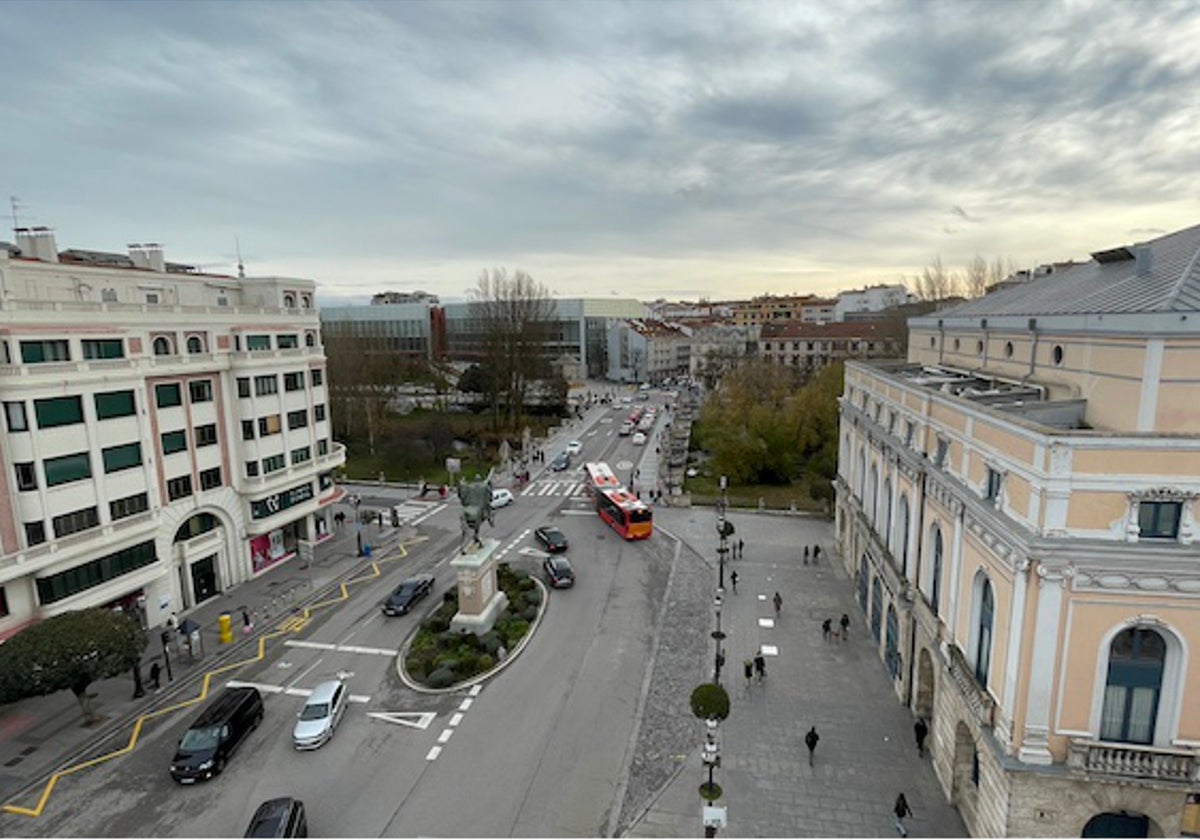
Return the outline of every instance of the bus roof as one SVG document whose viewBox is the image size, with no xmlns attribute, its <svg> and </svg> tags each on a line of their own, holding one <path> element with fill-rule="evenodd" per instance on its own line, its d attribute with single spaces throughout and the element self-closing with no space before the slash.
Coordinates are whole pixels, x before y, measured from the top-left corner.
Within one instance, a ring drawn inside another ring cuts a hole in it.
<svg viewBox="0 0 1200 840">
<path fill-rule="evenodd" d="M 590 462 L 585 465 L 585 469 L 594 488 L 620 488 L 621 484 L 619 480 L 605 462 Z"/>
<path fill-rule="evenodd" d="M 648 506 L 639 499 L 635 494 L 624 488 L 620 487 L 615 489 L 601 489 L 600 492 L 602 493 L 615 504 L 622 509 L 629 510 L 648 509 Z"/>
</svg>

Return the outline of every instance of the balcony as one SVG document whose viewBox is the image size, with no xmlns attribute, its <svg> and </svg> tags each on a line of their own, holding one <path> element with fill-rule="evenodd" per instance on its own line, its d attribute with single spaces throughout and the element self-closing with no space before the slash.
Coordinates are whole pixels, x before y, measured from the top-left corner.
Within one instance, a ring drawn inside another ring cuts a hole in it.
<svg viewBox="0 0 1200 840">
<path fill-rule="evenodd" d="M 947 665 L 950 675 L 967 705 L 973 712 L 979 724 L 990 727 L 993 723 L 994 700 L 978 682 L 974 674 L 974 668 L 966 659 L 958 645 L 951 643 L 945 645 L 947 656 Z"/>
<path fill-rule="evenodd" d="M 1200 755 L 1195 750 L 1166 748 L 1072 738 L 1068 745 L 1067 768 L 1087 775 L 1156 781 L 1192 786 L 1200 782 Z"/>
</svg>

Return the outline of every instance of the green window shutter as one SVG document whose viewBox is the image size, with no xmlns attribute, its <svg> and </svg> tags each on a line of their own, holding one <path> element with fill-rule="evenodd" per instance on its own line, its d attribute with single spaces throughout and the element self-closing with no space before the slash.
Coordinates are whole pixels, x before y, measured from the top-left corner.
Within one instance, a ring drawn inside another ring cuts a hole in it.
<svg viewBox="0 0 1200 840">
<path fill-rule="evenodd" d="M 74 424 L 83 422 L 81 397 L 75 396 L 39 400 L 35 400 L 35 412 L 39 428 L 50 428 Z"/>
<path fill-rule="evenodd" d="M 88 453 L 82 452 L 71 455 L 48 459 L 44 460 L 44 468 L 46 476 L 46 483 L 48 487 L 63 484 L 91 477 L 91 471 Z"/>
<path fill-rule="evenodd" d="M 139 466 L 142 462 L 140 443 L 134 443 L 103 449 L 102 453 L 105 472 L 111 473 Z"/>
<path fill-rule="evenodd" d="M 166 432 L 161 435 L 163 454 L 169 454 L 186 450 L 187 446 L 186 433 L 182 430 L 177 431 Z"/>
<path fill-rule="evenodd" d="M 171 384 L 161 384 L 156 386 L 156 401 L 159 408 L 182 405 L 181 390 L 178 384 Z"/>
<path fill-rule="evenodd" d="M 135 415 L 135 408 L 134 391 L 122 391 L 99 393 L 95 394 L 95 404 L 98 420 Z"/>
</svg>

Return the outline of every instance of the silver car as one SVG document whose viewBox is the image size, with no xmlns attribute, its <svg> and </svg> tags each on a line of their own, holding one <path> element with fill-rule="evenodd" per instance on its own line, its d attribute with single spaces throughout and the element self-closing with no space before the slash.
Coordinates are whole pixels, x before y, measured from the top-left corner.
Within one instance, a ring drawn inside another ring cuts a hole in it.
<svg viewBox="0 0 1200 840">
<path fill-rule="evenodd" d="M 319 748 L 331 738 L 345 710 L 348 692 L 345 684 L 338 679 L 319 683 L 313 690 L 299 715 L 293 731 L 293 742 L 296 749 L 305 750 Z"/>
</svg>

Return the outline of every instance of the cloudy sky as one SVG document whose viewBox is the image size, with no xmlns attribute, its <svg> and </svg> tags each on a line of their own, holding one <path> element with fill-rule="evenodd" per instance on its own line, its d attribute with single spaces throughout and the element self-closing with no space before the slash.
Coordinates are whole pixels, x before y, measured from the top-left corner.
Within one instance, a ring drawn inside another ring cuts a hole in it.
<svg viewBox="0 0 1200 840">
<path fill-rule="evenodd" d="M 313 277 L 326 304 L 367 297 L 374 291 L 425 289 L 449 298 L 462 297 L 485 267 L 523 268 L 556 294 L 716 299 L 761 293 L 826 292 L 915 275 L 937 255 L 954 268 L 977 254 L 1025 265 L 1070 258 L 1200 223 L 1200 6 L 1190 2 L 669 2 L 302 3 L 298 2 L 5 2 L 0 13 L 0 66 L 7 97 L 0 128 L 0 196 L 19 196 L 19 223 L 56 227 L 59 246 L 121 251 L 128 242 L 162 241 L 169 259 L 232 273 L 238 237 L 250 273 Z"/>
</svg>

